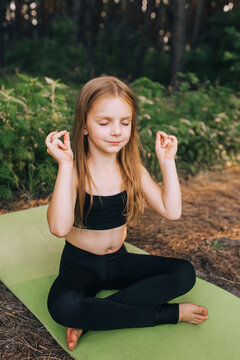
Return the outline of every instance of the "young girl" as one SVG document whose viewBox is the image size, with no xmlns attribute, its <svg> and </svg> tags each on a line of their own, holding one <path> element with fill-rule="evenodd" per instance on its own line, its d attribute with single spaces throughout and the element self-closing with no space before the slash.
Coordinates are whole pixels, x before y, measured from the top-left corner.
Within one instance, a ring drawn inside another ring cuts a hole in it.
<svg viewBox="0 0 240 360">
<path fill-rule="evenodd" d="M 191 303 L 170 304 L 167 302 L 188 292 L 195 285 L 195 272 L 192 264 L 183 259 L 167 258 L 155 255 L 136 254 L 127 252 L 124 242 L 127 234 L 126 226 L 135 223 L 142 213 L 145 202 L 159 214 L 170 220 L 180 219 L 181 213 L 181 193 L 174 159 L 177 149 L 177 139 L 159 130 L 156 135 L 155 148 L 163 178 L 162 190 L 153 180 L 141 162 L 139 152 L 140 141 L 137 134 L 136 121 L 137 102 L 134 94 L 125 83 L 112 76 L 102 76 L 91 80 L 84 85 L 77 99 L 71 146 L 69 133 L 65 130 L 58 132 L 51 132 L 46 138 L 47 152 L 59 163 L 58 172 L 54 189 L 48 209 L 47 218 L 51 233 L 59 237 L 65 237 L 65 244 L 61 259 L 59 273 L 50 290 L 48 298 L 48 309 L 53 319 L 58 323 L 67 327 L 66 340 L 68 348 L 72 350 L 76 347 L 79 336 L 90 330 L 102 330 L 154 326 L 160 324 L 184 321 L 193 324 L 199 324 L 208 319 L 208 309 Z M 119 291 L 105 298 L 94 297 L 100 289 L 115 289 Z M 64 135 L 64 141 L 59 140 Z"/>
</svg>

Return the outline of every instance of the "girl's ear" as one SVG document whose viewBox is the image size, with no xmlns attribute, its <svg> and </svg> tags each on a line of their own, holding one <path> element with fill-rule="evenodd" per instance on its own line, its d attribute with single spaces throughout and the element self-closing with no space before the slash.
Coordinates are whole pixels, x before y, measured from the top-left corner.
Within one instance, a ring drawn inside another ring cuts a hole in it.
<svg viewBox="0 0 240 360">
<path fill-rule="evenodd" d="M 88 132 L 86 124 L 84 126 L 83 133 L 84 135 L 88 135 Z"/>
</svg>

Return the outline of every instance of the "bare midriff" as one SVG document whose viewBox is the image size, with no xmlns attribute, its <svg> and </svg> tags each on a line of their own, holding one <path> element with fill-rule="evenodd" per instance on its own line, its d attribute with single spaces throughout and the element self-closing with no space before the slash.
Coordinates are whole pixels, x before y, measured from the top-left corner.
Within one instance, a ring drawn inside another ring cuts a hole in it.
<svg viewBox="0 0 240 360">
<path fill-rule="evenodd" d="M 69 234 L 65 238 L 68 242 L 75 246 L 79 248 L 97 255 L 103 255 L 115 252 L 119 250 L 124 242 L 126 238 L 127 233 L 127 229 L 126 224 L 123 225 L 116 228 L 105 230 L 99 230 L 81 229 L 73 226 Z"/>
</svg>

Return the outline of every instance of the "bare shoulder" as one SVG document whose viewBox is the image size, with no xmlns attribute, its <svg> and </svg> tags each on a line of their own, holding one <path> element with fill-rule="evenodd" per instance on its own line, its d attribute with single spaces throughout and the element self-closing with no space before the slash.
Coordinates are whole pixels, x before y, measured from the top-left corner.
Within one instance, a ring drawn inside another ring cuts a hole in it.
<svg viewBox="0 0 240 360">
<path fill-rule="evenodd" d="M 141 174 L 140 172 L 141 180 L 141 189 L 143 193 L 145 199 L 148 205 L 152 208 L 158 213 L 164 217 L 167 217 L 166 210 L 163 201 L 162 190 L 160 186 L 154 181 L 149 173 L 146 168 L 142 165 L 141 166 Z"/>
</svg>

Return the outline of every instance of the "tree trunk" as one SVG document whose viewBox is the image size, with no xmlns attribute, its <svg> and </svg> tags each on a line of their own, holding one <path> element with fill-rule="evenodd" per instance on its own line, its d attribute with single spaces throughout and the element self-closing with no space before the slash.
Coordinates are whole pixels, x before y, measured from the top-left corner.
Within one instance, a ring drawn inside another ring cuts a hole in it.
<svg viewBox="0 0 240 360">
<path fill-rule="evenodd" d="M 144 58 L 145 53 L 149 44 L 149 38 L 148 34 L 150 30 L 149 25 L 151 18 L 150 16 L 152 11 L 153 11 L 153 0 L 148 0 L 147 6 L 147 10 L 144 16 L 143 32 L 142 33 L 141 45 L 136 66 L 136 70 L 134 76 L 134 78 L 136 78 L 140 76 L 142 72 L 142 66 Z M 138 1 L 138 7 L 139 5 L 141 10 L 142 2 L 142 1 Z"/>
<path fill-rule="evenodd" d="M 73 18 L 76 28 L 76 36 L 75 34 L 76 43 L 78 44 L 80 40 L 80 33 L 81 29 L 80 22 L 80 16 L 82 9 L 82 0 L 74 0 L 73 5 Z"/>
<path fill-rule="evenodd" d="M 175 89 L 177 85 L 177 72 L 184 72 L 184 62 L 186 35 L 186 13 L 185 6 L 186 0 L 171 0 L 172 22 L 171 45 L 171 54 L 170 77 L 170 85 Z"/>
<path fill-rule="evenodd" d="M 85 28 L 86 40 L 88 56 L 88 69 L 89 77 L 90 79 L 94 77 L 94 63 L 93 44 L 93 24 L 92 20 L 93 14 L 94 5 L 95 1 L 93 0 L 85 0 Z"/>
<path fill-rule="evenodd" d="M 108 54 L 108 50 L 109 32 L 109 19 L 110 3 L 108 2 L 104 4 L 103 5 L 103 10 L 104 10 L 106 14 L 105 18 L 103 18 L 102 22 L 104 25 L 104 26 L 103 30 L 99 30 L 99 31 L 103 31 L 102 45 L 101 54 L 101 74 L 105 74 L 107 70 L 106 61 Z"/>
<path fill-rule="evenodd" d="M 128 56 L 129 40 L 128 42 L 129 37 L 130 29 L 128 20 L 127 15 L 124 20 L 124 25 L 123 23 L 124 28 L 123 41 L 124 39 L 123 49 L 123 53 L 122 51 L 123 57 L 123 78 L 127 78 L 128 72 L 128 60 L 129 54 Z"/>
<path fill-rule="evenodd" d="M 203 0 L 197 0 L 196 12 L 194 24 L 192 39 L 192 48 L 195 48 L 197 44 L 198 40 L 199 28 L 201 17 L 203 6 Z"/>
<path fill-rule="evenodd" d="M 141 33 L 141 22 L 142 14 L 141 10 L 142 4 L 142 0 L 137 0 L 135 1 L 136 15 L 136 26 L 139 31 L 140 35 Z M 136 79 L 138 75 L 141 71 L 141 68 L 140 70 L 138 62 L 137 60 L 135 70 L 133 75 L 133 79 Z M 141 37 L 138 41 L 139 44 L 142 40 Z"/>
<path fill-rule="evenodd" d="M 5 17 L 6 7 L 8 2 L 5 0 L 4 0 L 1 5 L 0 14 L 0 73 L 2 74 L 4 66 L 5 66 L 4 57 L 4 51 L 5 53 L 4 44 L 4 35 L 5 29 L 3 25 L 4 19 L 5 21 Z"/>
<path fill-rule="evenodd" d="M 40 21 L 39 30 L 39 35 L 40 37 L 45 35 L 47 27 L 47 20 L 46 7 L 45 0 L 41 0 L 39 4 L 39 8 L 38 12 Z"/>
<path fill-rule="evenodd" d="M 16 8 L 15 11 L 15 20 L 13 24 L 13 38 L 14 46 L 16 42 L 21 39 L 22 30 L 21 13 L 21 9 L 22 1 L 20 0 L 15 1 L 15 3 Z"/>
</svg>

